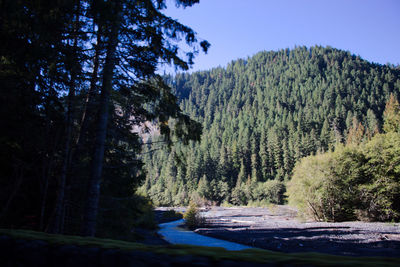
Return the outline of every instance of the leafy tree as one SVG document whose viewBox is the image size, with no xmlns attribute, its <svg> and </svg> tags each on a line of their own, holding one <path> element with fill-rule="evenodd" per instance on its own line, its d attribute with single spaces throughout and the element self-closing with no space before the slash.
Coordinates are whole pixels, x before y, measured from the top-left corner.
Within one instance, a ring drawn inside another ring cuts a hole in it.
<svg viewBox="0 0 400 267">
<path fill-rule="evenodd" d="M 371 141 L 366 144 L 364 152 L 368 161 L 365 166 L 368 174 L 372 178 L 360 185 L 361 197 L 363 205 L 359 212 L 362 219 L 383 221 L 398 220 L 400 217 L 400 167 L 400 134 L 396 132 L 388 132 L 390 133 L 376 135 Z"/>
<path fill-rule="evenodd" d="M 355 201 L 354 197 L 359 194 L 357 185 L 363 177 L 363 165 L 364 161 L 363 154 L 356 149 L 349 147 L 337 149 L 337 151 L 304 158 L 296 165 L 292 179 L 289 183 L 288 188 L 289 203 L 298 206 L 302 212 L 318 220 L 331 221 L 335 221 L 350 220 L 355 218 Z"/>
</svg>

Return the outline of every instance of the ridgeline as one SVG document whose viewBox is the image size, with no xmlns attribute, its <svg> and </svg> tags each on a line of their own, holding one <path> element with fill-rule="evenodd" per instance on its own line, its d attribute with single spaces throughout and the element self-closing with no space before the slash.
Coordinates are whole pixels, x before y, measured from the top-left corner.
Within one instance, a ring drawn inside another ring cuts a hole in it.
<svg viewBox="0 0 400 267">
<path fill-rule="evenodd" d="M 190 199 L 197 201 L 209 201 L 215 204 L 227 203 L 237 205 L 257 204 L 262 202 L 281 204 L 284 200 L 285 182 L 291 179 L 294 166 L 302 157 L 331 150 L 339 143 L 345 143 L 356 138 L 365 141 L 382 131 L 384 106 L 392 93 L 397 99 L 400 95 L 400 69 L 394 66 L 374 64 L 348 52 L 328 47 L 298 47 L 292 50 L 287 49 L 274 52 L 261 52 L 250 58 L 233 61 L 225 68 L 216 68 L 211 70 L 165 77 L 177 95 L 183 112 L 203 125 L 203 133 L 201 142 L 191 142 L 188 147 L 178 142 L 171 148 L 160 148 L 159 142 L 148 146 L 146 151 L 155 151 L 143 154 L 148 176 L 139 190 L 149 196 L 156 205 L 187 205 Z M 156 133 L 148 142 L 161 140 Z"/>
</svg>

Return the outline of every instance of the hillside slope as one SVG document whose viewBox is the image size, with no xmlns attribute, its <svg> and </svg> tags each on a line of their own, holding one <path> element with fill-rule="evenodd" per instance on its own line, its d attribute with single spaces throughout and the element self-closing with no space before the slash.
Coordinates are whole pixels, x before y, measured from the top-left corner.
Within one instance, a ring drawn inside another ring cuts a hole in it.
<svg viewBox="0 0 400 267">
<path fill-rule="evenodd" d="M 147 178 L 140 190 L 151 197 L 156 205 L 177 205 L 186 204 L 191 199 L 207 199 L 217 203 L 226 202 L 243 205 L 250 202 L 265 201 L 276 203 L 282 202 L 282 195 L 285 189 L 282 181 L 290 179 L 294 165 L 300 158 L 321 151 L 326 151 L 334 147 L 336 143 L 350 140 L 358 142 L 381 131 L 383 110 L 390 93 L 400 97 L 400 69 L 392 66 L 380 65 L 368 62 L 347 52 L 327 47 L 299 47 L 292 50 L 287 49 L 274 52 L 261 52 L 246 60 L 241 59 L 230 63 L 226 68 L 220 68 L 189 74 L 179 74 L 174 77 L 167 77 L 180 100 L 182 110 L 203 125 L 203 135 L 200 143 L 192 143 L 186 147 L 178 142 L 171 150 L 163 149 L 143 155 L 147 171 Z M 157 143 L 147 150 L 157 149 Z M 158 141 L 155 136 L 152 141 Z"/>
</svg>

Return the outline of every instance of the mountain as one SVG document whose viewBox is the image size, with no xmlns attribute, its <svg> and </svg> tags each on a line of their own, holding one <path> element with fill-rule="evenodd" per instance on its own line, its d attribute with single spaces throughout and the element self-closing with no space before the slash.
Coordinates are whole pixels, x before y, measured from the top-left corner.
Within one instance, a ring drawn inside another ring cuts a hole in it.
<svg viewBox="0 0 400 267">
<path fill-rule="evenodd" d="M 182 110 L 203 125 L 202 142 L 186 145 L 177 142 L 172 148 L 160 148 L 157 137 L 152 137 L 153 145 L 148 145 L 143 155 L 147 173 L 146 179 L 140 190 L 151 198 L 156 205 L 178 205 L 187 204 L 189 200 L 208 200 L 218 204 L 222 202 L 241 205 L 259 201 L 282 203 L 285 189 L 284 181 L 290 180 L 294 166 L 302 157 L 333 149 L 337 143 L 344 143 L 354 139 L 354 132 L 358 131 L 359 142 L 368 138 L 381 131 L 383 110 L 391 92 L 399 99 L 400 93 L 400 69 L 396 67 L 371 63 L 349 52 L 327 47 L 316 46 L 309 48 L 304 47 L 259 53 L 250 58 L 233 61 L 225 68 L 216 68 L 211 70 L 165 77 L 178 97 Z"/>
</svg>

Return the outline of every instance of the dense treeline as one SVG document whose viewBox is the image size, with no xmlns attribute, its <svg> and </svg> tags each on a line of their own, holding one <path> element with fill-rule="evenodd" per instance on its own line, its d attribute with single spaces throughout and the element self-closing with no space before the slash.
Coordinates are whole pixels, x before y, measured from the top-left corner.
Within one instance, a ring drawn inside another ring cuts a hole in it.
<svg viewBox="0 0 400 267">
<path fill-rule="evenodd" d="M 219 203 L 225 202 L 240 205 L 263 201 L 282 204 L 285 189 L 284 182 L 290 180 L 296 162 L 308 155 L 331 150 L 339 143 L 354 142 L 369 138 L 382 131 L 383 111 L 391 93 L 398 97 L 400 92 L 400 70 L 392 66 L 373 64 L 347 52 L 327 47 L 299 47 L 292 50 L 287 49 L 275 52 L 261 52 L 246 60 L 233 61 L 225 68 L 220 68 L 189 74 L 178 74 L 174 77 L 165 78 L 173 86 L 179 99 L 182 110 L 203 124 L 203 134 L 200 144 L 191 143 L 189 147 L 182 147 L 178 142 L 172 150 L 157 150 L 158 146 L 148 147 L 153 152 L 144 156 L 147 172 L 146 181 L 140 189 L 158 205 L 176 205 L 187 204 L 190 199 L 205 199 Z M 153 135 L 153 141 L 157 140 L 157 136 Z"/>
<path fill-rule="evenodd" d="M 180 69 L 186 70 L 200 49 L 207 50 L 209 44 L 205 41 L 199 42 L 194 31 L 162 13 L 166 2 L 162 0 L 117 0 L 113 1 L 97 0 L 40 1 L 5 0 L 0 2 L 0 83 L 1 88 L 0 103 L 1 128 L 0 135 L 0 227 L 25 228 L 60 233 L 94 235 L 97 222 L 100 235 L 126 235 L 130 233 L 134 221 L 147 205 L 147 201 L 133 194 L 143 177 L 141 160 L 137 157 L 141 149 L 140 137 L 132 131 L 134 127 L 148 120 L 159 122 L 163 136 L 177 136 L 185 141 L 199 139 L 201 126 L 182 113 L 171 90 L 156 73 L 159 63 L 171 64 Z M 176 4 L 186 8 L 199 0 L 175 0 Z M 178 122 L 170 128 L 166 122 L 171 116 Z M 177 45 L 182 41 L 187 44 L 187 51 L 182 51 Z"/>
<path fill-rule="evenodd" d="M 384 115 L 384 134 L 377 134 L 370 141 L 359 144 L 353 140 L 344 146 L 338 146 L 335 151 L 304 158 L 295 166 L 293 177 L 288 187 L 289 202 L 297 206 L 302 213 L 313 217 L 318 220 L 332 221 L 361 220 L 396 221 L 400 220 L 400 105 L 392 94 L 388 102 Z"/>
</svg>

